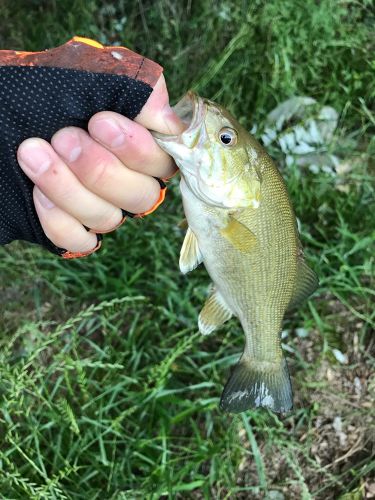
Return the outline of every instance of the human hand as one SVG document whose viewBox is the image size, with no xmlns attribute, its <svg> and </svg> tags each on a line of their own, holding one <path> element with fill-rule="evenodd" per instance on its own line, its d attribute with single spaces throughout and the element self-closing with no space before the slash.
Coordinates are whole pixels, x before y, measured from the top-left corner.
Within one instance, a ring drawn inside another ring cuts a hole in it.
<svg viewBox="0 0 375 500">
<path fill-rule="evenodd" d="M 135 214 L 147 214 L 159 205 L 164 194 L 156 177 L 162 179 L 170 177 L 177 170 L 173 160 L 159 148 L 148 129 L 166 133 L 180 133 L 185 127 L 170 107 L 167 88 L 162 74 L 142 110 L 133 121 L 119 114 L 108 111 L 99 112 L 90 119 L 87 131 L 76 127 L 66 127 L 54 134 L 50 143 L 40 138 L 28 138 L 19 145 L 17 156 L 19 165 L 35 185 L 33 192 L 34 205 L 44 232 L 56 246 L 66 249 L 73 255 L 77 253 L 87 255 L 98 247 L 97 233 L 111 232 L 125 220 L 122 210 Z"/>
</svg>

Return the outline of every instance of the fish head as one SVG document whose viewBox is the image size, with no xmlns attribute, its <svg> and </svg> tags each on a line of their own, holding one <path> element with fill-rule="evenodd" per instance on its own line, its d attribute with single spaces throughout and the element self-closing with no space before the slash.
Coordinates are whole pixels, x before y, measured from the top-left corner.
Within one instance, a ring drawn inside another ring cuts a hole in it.
<svg viewBox="0 0 375 500">
<path fill-rule="evenodd" d="M 174 107 L 175 112 L 186 125 L 186 129 L 179 135 L 169 135 L 153 132 L 153 136 L 160 147 L 173 157 L 188 187 L 197 197 L 209 205 L 222 208 L 245 208 L 250 207 L 257 208 L 260 204 L 260 192 L 261 178 L 258 158 L 262 153 L 259 144 L 227 111 L 219 105 L 207 99 L 202 98 L 192 92 L 188 92 L 184 98 Z"/>
</svg>

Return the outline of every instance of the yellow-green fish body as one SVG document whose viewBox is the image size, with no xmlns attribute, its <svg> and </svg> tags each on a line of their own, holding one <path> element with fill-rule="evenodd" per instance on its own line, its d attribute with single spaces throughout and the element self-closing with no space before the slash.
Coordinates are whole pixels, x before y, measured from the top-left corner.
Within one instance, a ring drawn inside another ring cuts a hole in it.
<svg viewBox="0 0 375 500">
<path fill-rule="evenodd" d="M 292 392 L 286 363 L 281 350 L 280 339 L 283 318 L 287 309 L 307 297 L 317 286 L 316 276 L 305 263 L 299 239 L 294 212 L 283 180 L 272 160 L 258 142 L 224 109 L 210 101 L 189 94 L 176 108 L 182 117 L 186 116 L 191 122 L 186 131 L 177 137 L 156 135 L 157 142 L 174 157 L 181 171 L 181 191 L 185 213 L 189 226 L 180 255 L 181 272 L 188 272 L 203 262 L 213 282 L 210 295 L 198 319 L 199 330 L 204 334 L 209 334 L 233 315 L 240 320 L 246 339 L 244 352 L 225 387 L 220 406 L 227 411 L 239 412 L 253 406 L 265 406 L 277 412 L 286 412 L 292 408 Z"/>
</svg>

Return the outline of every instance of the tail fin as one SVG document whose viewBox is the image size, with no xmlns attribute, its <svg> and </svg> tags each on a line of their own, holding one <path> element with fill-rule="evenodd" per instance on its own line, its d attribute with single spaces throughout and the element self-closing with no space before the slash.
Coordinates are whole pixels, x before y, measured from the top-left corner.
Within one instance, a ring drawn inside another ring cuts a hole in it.
<svg viewBox="0 0 375 500">
<path fill-rule="evenodd" d="M 268 362 L 254 362 L 243 357 L 235 367 L 224 389 L 221 399 L 220 408 L 225 411 L 235 413 L 240 413 L 252 407 L 266 407 L 277 413 L 285 413 L 291 410 L 293 406 L 293 399 L 290 379 L 286 361 L 285 359 L 276 364 Z"/>
</svg>

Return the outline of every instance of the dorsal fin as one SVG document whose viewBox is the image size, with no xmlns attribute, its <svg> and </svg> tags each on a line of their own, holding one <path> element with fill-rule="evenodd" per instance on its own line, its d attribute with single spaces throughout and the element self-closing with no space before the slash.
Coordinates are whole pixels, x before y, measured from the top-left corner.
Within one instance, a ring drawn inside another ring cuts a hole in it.
<svg viewBox="0 0 375 500">
<path fill-rule="evenodd" d="M 309 297 L 317 288 L 319 283 L 317 277 L 315 273 L 306 263 L 302 254 L 298 258 L 297 271 L 297 275 L 296 286 L 292 297 L 288 306 L 288 310 L 289 310 L 296 306 Z"/>
<path fill-rule="evenodd" d="M 197 267 L 203 260 L 203 258 L 198 245 L 198 242 L 195 235 L 189 227 L 188 227 L 182 247 L 180 253 L 180 257 L 179 264 L 181 272 L 185 274 L 191 271 Z"/>
</svg>

